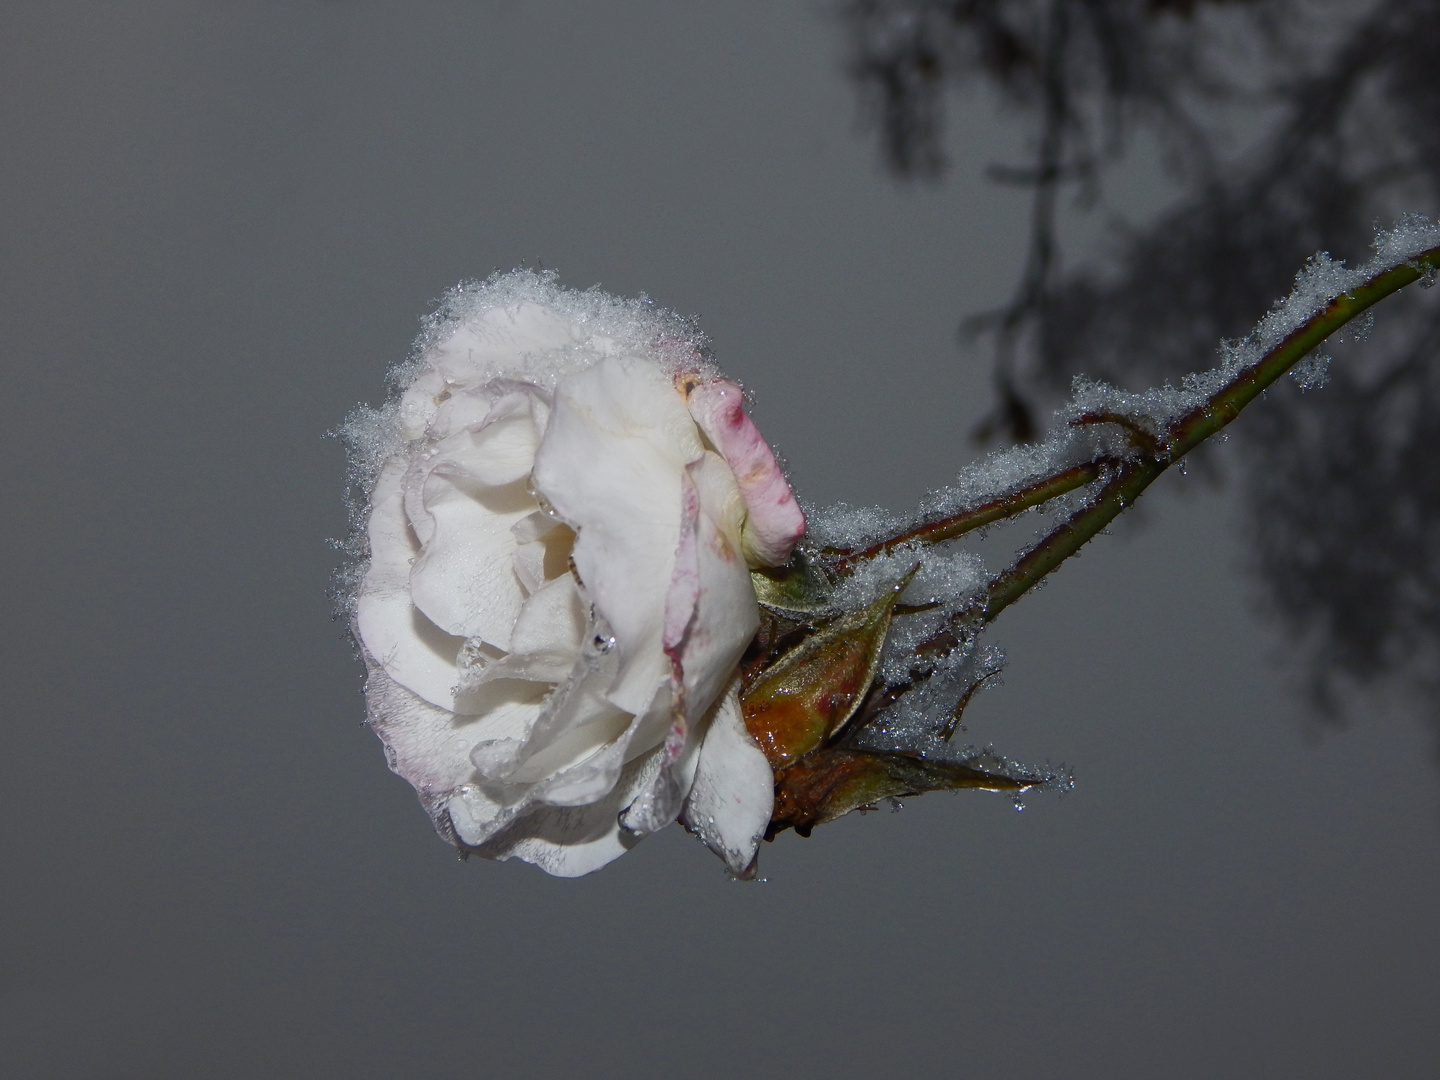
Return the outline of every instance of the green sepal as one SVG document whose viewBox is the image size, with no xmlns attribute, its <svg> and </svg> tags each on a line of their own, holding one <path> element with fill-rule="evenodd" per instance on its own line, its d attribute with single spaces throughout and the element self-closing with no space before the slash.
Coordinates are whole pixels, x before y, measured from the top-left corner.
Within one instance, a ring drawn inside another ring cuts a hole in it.
<svg viewBox="0 0 1440 1080">
<path fill-rule="evenodd" d="M 817 825 L 826 823 L 858 809 L 867 809 L 886 798 L 914 796 L 932 791 L 971 789 L 1018 793 L 1047 782 L 1050 777 L 1011 770 L 1001 774 L 969 763 L 927 759 L 906 752 L 869 750 L 849 747 L 821 748 L 777 773 L 774 811 L 767 832 L 767 839 L 790 827 L 804 837 Z"/>
<path fill-rule="evenodd" d="M 914 571 L 866 608 L 843 616 L 814 631 L 762 671 L 741 694 L 746 726 L 775 770 L 784 767 L 819 746 L 843 727 L 865 698 L 876 673 L 895 604 L 913 576 Z"/>
<path fill-rule="evenodd" d="M 797 548 L 783 567 L 752 569 L 751 578 L 758 602 L 766 607 L 782 613 L 795 613 L 811 615 L 829 610 L 833 585 L 832 580 L 822 567 L 807 555 L 803 549 Z"/>
</svg>

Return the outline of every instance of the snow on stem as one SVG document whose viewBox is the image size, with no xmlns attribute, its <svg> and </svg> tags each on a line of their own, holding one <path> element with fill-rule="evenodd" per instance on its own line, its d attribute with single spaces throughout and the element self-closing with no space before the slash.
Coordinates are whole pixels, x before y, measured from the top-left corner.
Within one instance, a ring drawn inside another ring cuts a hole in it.
<svg viewBox="0 0 1440 1080">
<path fill-rule="evenodd" d="M 950 626 L 920 646 L 922 655 L 939 656 L 958 645 L 962 628 L 986 625 L 1089 541 L 1135 501 L 1155 479 L 1194 448 L 1226 427 L 1261 393 L 1341 327 L 1383 299 L 1420 279 L 1432 279 L 1440 267 L 1440 247 L 1432 247 L 1401 264 L 1381 271 L 1339 295 L 1302 322 L 1252 364 L 1240 368 L 1226 382 L 1197 405 L 1172 421 L 1152 441 L 1135 439 L 1136 453 L 1116 466 L 1095 496 L 1023 555 L 1015 564 L 992 580 L 984 597 L 955 615 Z M 1074 467 L 1052 478 L 1057 480 L 1075 473 Z M 1031 486 L 1041 491 L 1046 481 Z"/>
<path fill-rule="evenodd" d="M 909 543 L 938 543 L 954 539 L 971 531 L 1011 517 L 1094 482 L 1120 463 L 1116 458 L 1102 457 L 1068 468 L 1012 493 L 933 521 L 921 524 L 859 550 L 840 552 L 829 564 L 836 572 L 845 573 L 855 566 Z"/>
<path fill-rule="evenodd" d="M 973 650 L 980 631 L 1128 508 L 1171 465 L 1232 422 L 1249 403 L 1349 321 L 1410 283 L 1433 280 L 1440 269 L 1440 226 L 1409 216 L 1395 230 L 1377 235 L 1375 260 L 1352 270 L 1320 253 L 1298 275 L 1295 287 L 1243 340 L 1223 342 L 1219 367 L 1137 395 L 1079 379 L 1062 428 L 1043 442 L 996 454 L 962 472 L 957 484 L 928 496 L 918 521 L 898 522 L 882 512 L 840 507 L 838 513 L 812 518 L 814 548 L 798 552 L 782 571 L 753 575 L 777 633 L 762 641 L 752 666 L 762 674 L 743 695 L 747 726 L 756 737 L 775 734 L 772 714 L 800 703 L 806 711 L 799 752 L 773 756 L 776 801 L 766 839 L 789 827 L 806 836 L 814 826 L 891 797 L 972 786 L 1018 793 L 1032 786 L 1067 782 L 1064 774 L 1028 769 L 972 747 L 956 756 L 946 749 L 970 697 L 996 674 L 999 662 Z M 1082 491 L 1082 503 L 1000 575 L 972 575 L 929 550 L 973 530 Z M 890 634 L 881 651 L 854 647 L 845 634 L 866 604 L 922 621 Z M 844 716 L 855 707 L 850 685 L 867 680 L 870 688 L 851 719 L 831 723 L 815 703 L 829 702 L 838 667 L 845 670 Z M 922 582 L 930 560 L 938 572 L 920 591 L 932 599 L 916 604 L 893 603 L 912 582 Z M 802 674 L 781 684 L 762 679 L 766 663 Z M 775 642 L 789 641 L 789 651 L 776 660 Z M 823 654 L 829 666 L 810 663 L 811 653 Z"/>
</svg>

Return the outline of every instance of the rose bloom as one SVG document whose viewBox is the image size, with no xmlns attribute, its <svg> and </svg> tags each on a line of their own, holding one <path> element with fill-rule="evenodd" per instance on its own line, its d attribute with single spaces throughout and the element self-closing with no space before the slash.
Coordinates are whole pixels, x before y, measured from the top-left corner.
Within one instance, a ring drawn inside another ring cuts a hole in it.
<svg viewBox="0 0 1440 1080">
<path fill-rule="evenodd" d="M 396 372 L 400 395 L 382 410 L 360 410 L 346 425 L 361 486 L 369 496 L 363 526 L 369 554 L 353 576 L 352 627 L 367 668 L 368 721 L 384 743 L 390 766 L 414 786 L 440 833 L 464 851 L 501 859 L 519 857 L 559 876 L 578 876 L 599 868 L 677 817 L 739 874 L 750 868 L 772 811 L 773 774 L 740 718 L 737 663 L 759 626 L 750 568 L 784 563 L 805 522 L 768 446 L 743 411 L 741 389 L 719 376 L 691 325 L 646 303 L 560 289 L 550 276 L 521 271 L 455 289 L 429 323 L 412 360 Z"/>
</svg>

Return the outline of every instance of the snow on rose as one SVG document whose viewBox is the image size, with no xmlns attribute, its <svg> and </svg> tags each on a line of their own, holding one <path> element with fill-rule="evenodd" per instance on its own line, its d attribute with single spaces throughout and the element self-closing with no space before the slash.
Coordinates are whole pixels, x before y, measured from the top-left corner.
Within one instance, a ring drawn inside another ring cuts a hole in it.
<svg viewBox="0 0 1440 1080">
<path fill-rule="evenodd" d="M 399 393 L 384 409 L 358 411 L 346 425 L 358 485 L 365 495 L 361 555 L 348 590 L 352 627 L 367 666 L 366 711 L 394 770 L 414 786 L 440 833 L 462 849 L 495 858 L 519 857 L 563 877 L 584 874 L 608 863 L 649 833 L 679 819 L 739 873 L 749 866 L 771 815 L 774 774 L 741 722 L 736 667 L 759 624 L 750 568 L 784 563 L 805 522 L 770 449 L 743 411 L 740 389 L 719 376 L 692 325 L 647 303 L 561 289 L 551 276 L 519 271 L 456 288 L 428 323 L 412 359 L 394 373 Z"/>
</svg>

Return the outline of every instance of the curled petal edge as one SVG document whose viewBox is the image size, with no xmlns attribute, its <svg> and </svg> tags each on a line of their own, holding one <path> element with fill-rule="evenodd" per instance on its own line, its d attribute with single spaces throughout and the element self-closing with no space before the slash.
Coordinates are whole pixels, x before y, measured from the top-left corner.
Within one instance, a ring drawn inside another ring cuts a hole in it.
<svg viewBox="0 0 1440 1080">
<path fill-rule="evenodd" d="M 805 530 L 806 520 L 768 443 L 745 412 L 742 388 L 726 379 L 702 380 L 692 375 L 676 379 L 694 421 L 731 468 L 749 511 L 740 539 L 749 564 L 773 567 L 783 565 Z"/>
</svg>

